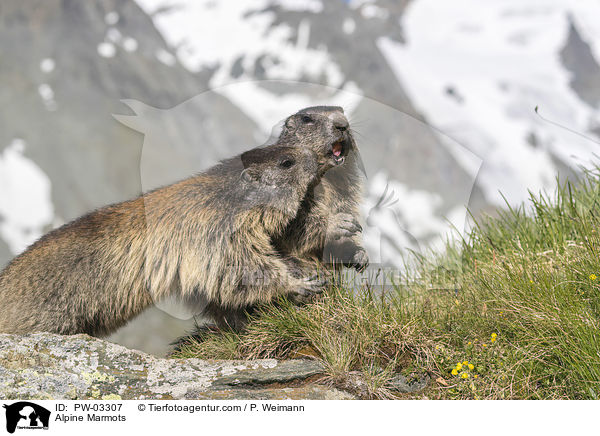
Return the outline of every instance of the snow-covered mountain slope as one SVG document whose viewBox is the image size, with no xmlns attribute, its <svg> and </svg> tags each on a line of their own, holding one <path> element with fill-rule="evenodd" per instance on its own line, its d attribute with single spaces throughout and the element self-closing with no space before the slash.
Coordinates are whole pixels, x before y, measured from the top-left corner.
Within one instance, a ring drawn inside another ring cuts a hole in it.
<svg viewBox="0 0 600 436">
<path fill-rule="evenodd" d="M 599 76 L 586 89 L 579 92 L 573 86 L 581 76 L 599 71 L 596 59 L 600 59 L 600 4 L 596 1 L 519 0 L 490 2 L 471 0 L 440 2 L 433 0 L 417 0 L 410 5 L 402 20 L 406 40 L 403 44 L 382 35 L 379 46 L 410 98 L 431 124 L 455 138 L 482 158 L 484 164 L 477 180 L 489 201 L 499 205 L 504 203 L 499 190 L 513 203 L 526 199 L 529 190 L 552 189 L 557 171 L 565 166 L 573 169 L 580 165 L 588 166 L 599 145 L 593 131 L 600 121 Z M 546 121 L 535 112 L 536 106 L 543 117 L 593 138 L 588 139 Z M 596 96 L 595 102 L 586 97 L 589 93 Z M 565 58 L 572 60 L 565 66 Z"/>
<path fill-rule="evenodd" d="M 594 140 L 599 121 L 598 104 L 598 78 L 590 77 L 600 53 L 600 24 L 592 18 L 600 13 L 600 4 L 593 1 L 548 1 L 542 0 L 481 2 L 469 0 L 447 3 L 432 0 L 323 2 L 319 1 L 256 0 L 245 2 L 191 2 L 175 0 L 136 0 L 150 15 L 166 41 L 174 47 L 181 62 L 192 71 L 212 70 L 209 87 L 231 100 L 268 134 L 273 125 L 298 107 L 328 102 L 345 106 L 356 126 L 369 180 L 369 195 L 365 202 L 365 214 L 372 217 L 364 232 L 371 248 L 397 240 L 397 247 L 386 256 L 389 262 L 406 248 L 415 247 L 401 237 L 435 244 L 453 226 L 463 229 L 467 204 L 476 211 L 503 205 L 503 194 L 513 205 L 527 198 L 529 190 L 552 189 L 558 172 L 566 176 L 577 172 L 579 165 L 590 166 L 598 144 Z M 399 202 L 389 201 L 385 212 L 380 201 L 387 185 L 395 185 Z M 541 115 L 585 135 L 591 140 L 544 120 Z M 289 83 L 275 85 L 264 80 L 285 80 Z M 380 249 L 373 248 L 372 256 L 379 256 Z"/>
<path fill-rule="evenodd" d="M 26 145 L 23 140 L 16 138 L 0 154 L 0 215 L 3 219 L 0 223 L 0 236 L 8 245 L 12 252 L 19 253 L 53 227 L 54 212 L 51 200 L 51 182 L 45 173 L 33 162 L 23 155 Z"/>
</svg>

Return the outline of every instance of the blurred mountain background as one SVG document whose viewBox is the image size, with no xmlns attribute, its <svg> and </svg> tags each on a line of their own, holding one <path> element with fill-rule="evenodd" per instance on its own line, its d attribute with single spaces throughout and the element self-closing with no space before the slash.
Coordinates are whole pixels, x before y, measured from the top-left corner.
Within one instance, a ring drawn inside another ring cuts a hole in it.
<svg viewBox="0 0 600 436">
<path fill-rule="evenodd" d="M 373 263 L 399 265 L 402 252 L 437 246 L 452 229 L 465 229 L 467 207 L 476 215 L 494 210 L 524 200 L 530 191 L 553 190 L 557 176 L 574 178 L 596 160 L 600 129 L 600 3 L 590 0 L 516 0 L 439 2 L 432 0 L 393 1 L 253 0 L 244 2 L 173 0 L 4 0 L 0 5 L 0 263 L 5 264 L 48 230 L 103 205 L 125 200 L 208 167 L 224 158 L 272 140 L 283 118 L 303 107 L 318 104 L 343 105 L 355 131 L 368 181 L 364 201 L 365 239 Z M 194 323 L 163 306 L 151 309 L 110 338 L 118 343 L 162 355 L 170 343 Z"/>
</svg>

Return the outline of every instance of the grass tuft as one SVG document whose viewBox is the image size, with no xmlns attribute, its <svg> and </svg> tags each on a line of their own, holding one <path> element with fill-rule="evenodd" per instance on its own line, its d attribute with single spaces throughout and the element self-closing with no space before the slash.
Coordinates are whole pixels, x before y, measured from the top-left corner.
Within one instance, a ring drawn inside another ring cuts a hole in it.
<svg viewBox="0 0 600 436">
<path fill-rule="evenodd" d="M 284 300 L 273 306 L 265 306 L 251 320 L 246 331 L 240 334 L 228 332 L 214 333 L 187 345 L 178 353 L 178 357 L 224 358 L 285 358 L 307 356 L 318 358 L 325 364 L 331 383 L 354 392 L 364 398 L 393 398 L 401 395 L 394 391 L 393 381 L 398 372 L 409 378 L 428 374 L 433 381 L 422 395 L 444 399 L 597 399 L 600 394 L 600 216 L 600 183 L 597 173 L 589 171 L 575 187 L 569 183 L 561 184 L 553 195 L 532 195 L 529 204 L 501 211 L 497 217 L 479 219 L 465 239 L 448 244 L 444 253 L 418 259 L 418 265 L 394 287 L 382 293 L 365 286 L 358 288 L 339 283 L 331 287 L 319 301 L 303 307 L 296 307 Z"/>
</svg>

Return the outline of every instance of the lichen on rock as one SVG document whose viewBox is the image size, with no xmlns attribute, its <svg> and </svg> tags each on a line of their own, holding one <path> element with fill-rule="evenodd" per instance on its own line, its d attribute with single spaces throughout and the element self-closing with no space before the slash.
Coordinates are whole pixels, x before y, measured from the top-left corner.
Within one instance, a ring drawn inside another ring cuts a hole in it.
<svg viewBox="0 0 600 436">
<path fill-rule="evenodd" d="M 351 395 L 333 388 L 314 382 L 314 378 L 323 373 L 323 367 L 317 361 L 304 359 L 281 361 L 270 359 L 248 361 L 236 360 L 162 359 L 99 339 L 84 335 L 64 336 L 46 333 L 22 335 L 0 334 L 0 399 L 95 399 L 110 400 L 145 399 L 351 399 Z"/>
</svg>

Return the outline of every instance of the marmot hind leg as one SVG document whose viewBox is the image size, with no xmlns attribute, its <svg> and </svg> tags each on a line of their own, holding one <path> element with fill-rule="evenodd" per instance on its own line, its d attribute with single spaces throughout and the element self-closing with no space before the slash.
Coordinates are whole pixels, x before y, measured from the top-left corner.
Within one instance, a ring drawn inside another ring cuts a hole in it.
<svg viewBox="0 0 600 436">
<path fill-rule="evenodd" d="M 255 307 L 251 306 L 237 309 L 225 308 L 215 303 L 209 303 L 204 310 L 202 314 L 202 317 L 210 321 L 207 328 L 209 330 L 229 330 L 238 332 L 244 329 L 248 321 L 248 316 L 255 312 Z"/>
</svg>

